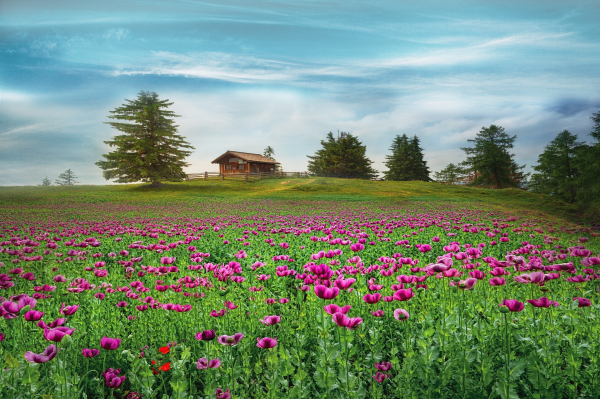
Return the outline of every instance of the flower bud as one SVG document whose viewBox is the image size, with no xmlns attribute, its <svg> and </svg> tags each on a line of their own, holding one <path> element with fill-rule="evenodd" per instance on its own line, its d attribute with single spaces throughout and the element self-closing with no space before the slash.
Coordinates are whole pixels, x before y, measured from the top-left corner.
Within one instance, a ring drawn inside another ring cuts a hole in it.
<svg viewBox="0 0 600 399">
<path fill-rule="evenodd" d="M 501 306 L 499 309 L 500 312 L 505 314 L 509 312 L 509 311 L 508 307 L 504 306 Z"/>
<path fill-rule="evenodd" d="M 175 352 L 182 352 L 184 349 L 182 345 L 178 345 L 173 348 L 174 353 Z"/>
<path fill-rule="evenodd" d="M 29 311 L 30 311 L 30 305 L 27 305 L 25 306 L 20 310 L 19 315 L 23 315 Z"/>
<path fill-rule="evenodd" d="M 72 337 L 69 335 L 64 335 L 63 339 L 62 337 L 61 346 L 64 348 L 68 348 L 72 345 L 73 341 Z"/>
</svg>

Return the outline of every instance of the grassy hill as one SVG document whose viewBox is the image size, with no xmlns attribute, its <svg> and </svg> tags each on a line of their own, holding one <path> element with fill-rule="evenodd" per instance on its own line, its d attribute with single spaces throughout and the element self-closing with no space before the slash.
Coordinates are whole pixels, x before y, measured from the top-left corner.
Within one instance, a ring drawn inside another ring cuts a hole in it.
<svg viewBox="0 0 600 399">
<path fill-rule="evenodd" d="M 549 196 L 513 189 L 495 190 L 443 185 L 439 183 L 375 181 L 311 177 L 307 178 L 287 178 L 258 180 L 249 182 L 233 180 L 202 180 L 165 184 L 159 188 L 152 188 L 145 184 L 91 186 L 81 185 L 69 187 L 0 187 L 0 206 L 39 205 L 66 201 L 78 203 L 132 203 L 139 204 L 161 202 L 182 202 L 197 201 L 203 198 L 218 198 L 244 201 L 267 199 L 335 201 L 355 201 L 397 203 L 404 203 L 408 201 L 450 201 L 489 207 L 496 207 L 512 211 L 544 214 L 584 225 L 589 221 L 579 215 L 575 207 L 555 200 Z"/>
</svg>

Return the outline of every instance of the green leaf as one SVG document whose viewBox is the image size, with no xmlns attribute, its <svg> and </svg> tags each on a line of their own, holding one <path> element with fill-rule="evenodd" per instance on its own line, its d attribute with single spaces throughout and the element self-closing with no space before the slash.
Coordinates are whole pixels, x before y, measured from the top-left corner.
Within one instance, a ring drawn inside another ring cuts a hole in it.
<svg viewBox="0 0 600 399">
<path fill-rule="evenodd" d="M 19 366 L 19 362 L 16 358 L 15 359 L 11 353 L 8 353 L 5 358 L 5 361 L 9 369 L 10 368 L 16 368 Z"/>
</svg>

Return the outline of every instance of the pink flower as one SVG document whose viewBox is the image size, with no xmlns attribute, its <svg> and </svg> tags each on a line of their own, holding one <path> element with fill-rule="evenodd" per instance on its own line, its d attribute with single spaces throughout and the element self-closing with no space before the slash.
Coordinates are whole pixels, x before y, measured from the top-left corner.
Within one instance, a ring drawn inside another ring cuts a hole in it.
<svg viewBox="0 0 600 399">
<path fill-rule="evenodd" d="M 331 304 L 324 306 L 324 308 L 325 312 L 331 315 L 338 313 L 346 314 L 350 311 L 351 307 L 351 305 L 347 305 L 343 307 L 341 307 L 335 304 Z"/>
<path fill-rule="evenodd" d="M 265 349 L 269 349 L 275 347 L 277 344 L 277 339 L 275 338 L 266 337 L 264 338 L 257 338 L 257 345 L 255 346 Z"/>
<path fill-rule="evenodd" d="M 524 304 L 516 300 L 512 299 L 506 299 L 502 301 L 502 303 L 498 306 L 509 308 L 507 309 L 511 312 L 519 312 L 523 310 L 524 308 Z"/>
<path fill-rule="evenodd" d="M 233 346 L 237 345 L 244 336 L 245 335 L 241 333 L 237 333 L 232 336 L 222 335 L 217 338 L 218 342 L 222 344 L 222 345 Z"/>
<path fill-rule="evenodd" d="M 197 368 L 198 370 L 203 369 L 213 368 L 217 368 L 221 366 L 221 362 L 218 358 L 208 361 L 208 359 L 204 358 L 200 358 L 197 362 Z"/>
<path fill-rule="evenodd" d="M 578 301 L 578 307 L 587 307 L 591 306 L 591 301 L 588 299 L 579 297 L 575 297 L 574 300 L 574 301 Z"/>
<path fill-rule="evenodd" d="M 53 343 L 46 348 L 42 354 L 37 354 L 30 351 L 25 352 L 24 357 L 28 362 L 33 363 L 44 363 L 49 361 L 53 359 L 57 354 L 59 350 Z"/>
<path fill-rule="evenodd" d="M 226 389 L 226 391 L 224 391 L 220 388 L 217 388 L 216 393 L 216 399 L 229 399 L 231 398 L 230 389 Z"/>
<path fill-rule="evenodd" d="M 220 317 L 226 314 L 226 310 L 225 309 L 221 309 L 218 313 L 216 310 L 212 310 L 210 314 L 210 316 L 215 317 Z"/>
<path fill-rule="evenodd" d="M 399 308 L 394 311 L 394 318 L 395 318 L 400 321 L 403 321 L 408 320 L 408 319 L 410 316 L 408 312 L 404 309 Z"/>
<path fill-rule="evenodd" d="M 373 311 L 372 313 L 374 317 L 383 317 L 384 315 L 384 314 L 383 310 L 375 310 L 377 311 Z"/>
<path fill-rule="evenodd" d="M 489 283 L 493 286 L 498 286 L 505 285 L 506 283 L 506 279 L 503 277 L 495 277 L 491 279 L 490 278 Z"/>
<path fill-rule="evenodd" d="M 351 285 L 355 283 L 356 280 L 352 278 L 346 279 L 340 278 L 334 281 L 335 288 L 336 287 L 340 289 L 340 290 L 344 290 L 348 289 Z"/>
<path fill-rule="evenodd" d="M 390 373 L 386 374 L 379 371 L 372 377 L 378 382 L 381 383 L 386 379 L 390 378 Z"/>
<path fill-rule="evenodd" d="M 425 253 L 431 251 L 432 249 L 431 245 L 427 244 L 423 244 L 418 247 L 418 248 L 420 252 Z"/>
<path fill-rule="evenodd" d="M 539 299 L 531 299 L 526 301 L 535 307 L 540 307 L 547 308 L 551 306 L 555 306 L 556 307 L 560 305 L 557 302 L 549 300 L 547 297 L 542 297 Z"/>
<path fill-rule="evenodd" d="M 280 316 L 275 316 L 266 316 L 262 319 L 259 320 L 265 325 L 273 325 L 278 324 L 281 320 Z"/>
<path fill-rule="evenodd" d="M 369 304 L 374 304 L 380 301 L 381 297 L 382 297 L 381 294 L 377 293 L 373 294 L 366 294 L 363 298 L 364 302 L 368 303 Z"/>
<path fill-rule="evenodd" d="M 373 366 L 378 370 L 384 372 L 390 370 L 392 366 L 392 363 L 390 362 L 380 362 L 382 363 L 377 363 Z"/>
<path fill-rule="evenodd" d="M 398 301 L 405 301 L 410 300 L 413 296 L 414 298 L 414 291 L 413 293 L 412 288 L 410 289 L 402 289 L 397 291 L 393 293 L 393 298 Z"/>
<path fill-rule="evenodd" d="M 314 289 L 316 296 L 322 299 L 329 300 L 333 299 L 339 295 L 339 290 L 337 287 L 327 288 L 326 286 L 322 285 L 315 285 Z"/>
</svg>

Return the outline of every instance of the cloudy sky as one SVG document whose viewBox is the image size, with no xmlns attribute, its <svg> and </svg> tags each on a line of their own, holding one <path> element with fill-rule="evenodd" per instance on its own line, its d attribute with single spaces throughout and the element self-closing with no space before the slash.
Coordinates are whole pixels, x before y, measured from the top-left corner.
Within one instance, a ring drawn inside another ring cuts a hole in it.
<svg viewBox="0 0 600 399">
<path fill-rule="evenodd" d="M 174 102 L 172 109 L 179 114 L 179 131 L 196 149 L 188 159 L 190 173 L 217 170 L 210 162 L 227 149 L 260 153 L 270 144 L 286 171 L 303 171 L 328 131 L 348 131 L 358 136 L 380 172 L 393 137 L 398 134 L 419 135 L 430 168 L 437 171 L 450 162 L 462 162 L 465 154 L 459 149 L 483 127 L 496 123 L 517 137 L 515 152 L 518 163 L 532 165 L 546 144 L 561 130 L 568 129 L 586 141 L 592 126 L 590 115 L 600 109 L 600 2 L 547 0 L 533 1 L 350 1 L 306 0 L 273 1 L 120 0 L 87 1 L 2 0 L 0 8 L 0 185 L 36 185 L 47 175 L 51 180 L 70 167 L 84 184 L 106 184 L 95 164 L 110 148 L 102 142 L 119 133 L 106 124 L 108 112 L 142 91 L 153 91 Z"/>
</svg>

